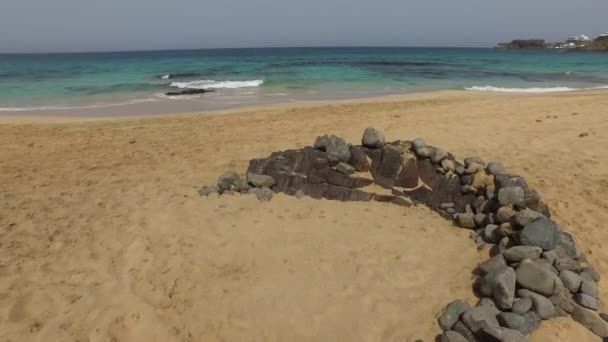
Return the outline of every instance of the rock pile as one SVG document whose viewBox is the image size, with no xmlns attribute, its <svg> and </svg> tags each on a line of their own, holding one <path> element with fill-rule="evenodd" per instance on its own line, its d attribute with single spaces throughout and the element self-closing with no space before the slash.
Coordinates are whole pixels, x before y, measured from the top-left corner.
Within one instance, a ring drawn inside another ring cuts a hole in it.
<svg viewBox="0 0 608 342">
<path fill-rule="evenodd" d="M 475 269 L 478 276 L 473 286 L 481 300 L 474 306 L 460 299 L 450 303 L 438 318 L 439 325 L 444 332 L 438 340 L 445 341 L 527 341 L 527 335 L 539 327 L 542 321 L 555 317 L 568 315 L 600 337 L 608 337 L 608 331 L 605 323 L 596 312 L 599 306 L 599 297 L 596 285 L 600 277 L 577 247 L 573 237 L 552 220 L 550 210 L 536 191 L 528 186 L 525 178 L 509 172 L 498 162 L 486 162 L 478 157 L 465 158 L 461 164 L 450 152 L 426 144 L 424 140 L 386 142 L 383 133 L 369 127 L 364 133 L 361 145 L 350 145 L 343 139 L 334 135 L 318 137 L 311 147 L 272 153 L 268 158 L 250 160 L 246 180 L 242 180 L 236 172 L 228 172 L 218 179 L 217 186 L 204 187 L 198 191 L 203 197 L 213 193 L 226 194 L 253 193 L 261 200 L 270 200 L 274 191 L 295 196 L 344 201 L 372 201 L 389 202 L 407 207 L 413 204 L 424 204 L 445 218 L 454 221 L 457 226 L 471 230 L 471 236 L 480 250 L 488 249 L 491 257 Z M 374 193 L 361 189 L 374 183 L 391 190 L 392 195 Z"/>
</svg>

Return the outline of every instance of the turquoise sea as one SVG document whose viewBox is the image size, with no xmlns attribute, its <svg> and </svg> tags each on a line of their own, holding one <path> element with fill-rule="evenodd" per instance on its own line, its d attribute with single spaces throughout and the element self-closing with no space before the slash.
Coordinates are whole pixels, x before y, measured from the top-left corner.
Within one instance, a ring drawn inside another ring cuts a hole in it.
<svg viewBox="0 0 608 342">
<path fill-rule="evenodd" d="M 308 100 L 356 98 L 446 89 L 478 91 L 523 92 L 545 92 L 608 88 L 608 54 L 549 51 L 501 51 L 493 49 L 461 48 L 261 48 L 257 49 L 235 49 L 63 54 L 20 54 L 0 55 L 0 110 L 5 113 L 75 111 L 90 113 L 109 111 L 135 112 L 138 104 L 147 103 L 146 112 L 155 107 L 160 112 L 170 112 L 177 108 L 188 110 L 201 110 L 251 104 Z M 165 92 L 188 88 L 216 90 L 202 95 L 167 98 Z"/>
</svg>

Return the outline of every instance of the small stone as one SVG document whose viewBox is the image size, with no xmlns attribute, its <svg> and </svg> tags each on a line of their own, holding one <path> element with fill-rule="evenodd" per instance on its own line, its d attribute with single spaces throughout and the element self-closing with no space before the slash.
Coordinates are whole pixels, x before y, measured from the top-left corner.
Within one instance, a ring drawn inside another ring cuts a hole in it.
<svg viewBox="0 0 608 342">
<path fill-rule="evenodd" d="M 447 172 L 446 170 L 441 167 L 437 167 L 436 170 L 439 174 L 445 175 Z"/>
<path fill-rule="evenodd" d="M 273 177 L 266 175 L 259 175 L 251 173 L 247 173 L 247 179 L 248 181 L 253 187 L 260 188 L 266 187 L 269 188 L 275 185 L 276 183 L 275 179 Z"/>
<path fill-rule="evenodd" d="M 580 138 L 589 136 L 589 133 L 585 132 L 584 132 L 580 134 L 579 135 Z"/>
<path fill-rule="evenodd" d="M 385 138 L 383 134 L 378 130 L 374 128 L 368 127 L 364 132 L 362 139 L 362 145 L 369 148 L 377 148 L 381 147 L 385 145 Z"/>
<path fill-rule="evenodd" d="M 517 314 L 522 315 L 529 311 L 532 307 L 532 300 L 529 298 L 519 298 L 514 300 L 513 305 L 511 310 L 512 312 Z"/>
<path fill-rule="evenodd" d="M 236 192 L 237 191 L 243 193 L 248 193 L 248 192 L 251 187 L 247 181 L 243 179 L 238 179 L 234 184 Z"/>
<path fill-rule="evenodd" d="M 431 147 L 425 146 L 426 147 L 422 147 L 416 150 L 415 151 L 418 157 L 423 158 L 430 158 L 433 153 L 435 149 Z"/>
<path fill-rule="evenodd" d="M 518 297 L 531 299 L 533 306 L 534 311 L 541 319 L 545 320 L 554 317 L 555 313 L 555 309 L 552 302 L 547 298 L 541 295 L 526 289 L 521 289 L 517 291 Z"/>
<path fill-rule="evenodd" d="M 466 168 L 473 164 L 478 164 L 484 166 L 486 165 L 485 161 L 484 161 L 479 157 L 476 156 L 472 157 L 468 157 L 464 159 L 464 164 Z"/>
<path fill-rule="evenodd" d="M 454 203 L 452 202 L 448 202 L 450 203 L 442 203 L 440 206 L 440 208 L 446 210 L 444 209 L 452 208 L 454 207 Z"/>
<path fill-rule="evenodd" d="M 334 168 L 338 171 L 344 174 L 349 174 L 347 175 L 353 174 L 356 172 L 355 168 L 347 163 L 341 162 Z"/>
<path fill-rule="evenodd" d="M 487 242 L 492 243 L 496 243 L 500 238 L 499 234 L 498 233 L 499 226 L 490 224 L 484 228 L 484 240 Z"/>
<path fill-rule="evenodd" d="M 515 342 L 528 342 L 528 338 L 519 331 L 507 328 L 501 327 L 488 326 L 484 326 L 480 334 L 480 339 L 483 341 L 492 341 Z"/>
<path fill-rule="evenodd" d="M 294 197 L 295 196 L 298 199 L 300 199 L 306 196 L 304 192 L 300 189 L 298 189 L 295 193 Z"/>
<path fill-rule="evenodd" d="M 510 329 L 519 330 L 525 325 L 525 318 L 518 314 L 511 312 L 502 312 L 497 315 L 498 320 L 501 325 L 502 326 Z"/>
<path fill-rule="evenodd" d="M 455 171 L 457 175 L 461 176 L 465 173 L 465 169 L 462 165 L 458 165 L 455 169 Z"/>
<path fill-rule="evenodd" d="M 522 245 L 531 246 L 537 246 L 542 248 L 545 250 L 551 250 L 555 248 L 558 242 L 560 228 L 553 220 L 543 217 L 532 222 L 525 226 L 519 236 L 520 241 Z"/>
<path fill-rule="evenodd" d="M 249 194 L 255 194 L 258 199 L 259 200 L 263 202 L 265 201 L 269 201 L 273 198 L 273 194 L 272 190 L 266 187 L 263 188 L 253 188 L 249 190 Z"/>
<path fill-rule="evenodd" d="M 583 269 L 580 274 L 582 278 L 587 280 L 591 280 L 597 283 L 601 280 L 601 277 L 599 273 L 594 269 L 590 267 L 586 267 L 588 268 L 583 268 Z"/>
<path fill-rule="evenodd" d="M 524 190 L 520 187 L 506 187 L 500 189 L 498 193 L 498 200 L 501 206 L 505 206 L 514 205 L 514 206 L 519 205 L 523 203 L 525 199 L 525 195 Z"/>
<path fill-rule="evenodd" d="M 218 178 L 218 187 L 222 192 L 226 190 L 230 190 L 231 186 L 235 184 L 236 181 L 240 179 L 240 176 L 234 171 L 228 171 Z"/>
<path fill-rule="evenodd" d="M 431 161 L 436 164 L 440 163 L 442 160 L 448 157 L 448 153 L 444 150 L 440 148 L 436 148 L 431 155 Z"/>
<path fill-rule="evenodd" d="M 413 140 L 412 144 L 412 148 L 416 151 L 420 149 L 425 147 L 426 145 L 425 140 L 421 138 L 417 138 Z"/>
<path fill-rule="evenodd" d="M 580 306 L 576 306 L 572 314 L 572 318 L 584 326 L 598 336 L 603 338 L 608 337 L 608 329 L 604 321 L 598 317 L 595 313 Z"/>
<path fill-rule="evenodd" d="M 482 213 L 479 213 L 474 215 L 474 221 L 477 227 L 481 227 L 485 225 L 486 219 L 486 215 Z"/>
<path fill-rule="evenodd" d="M 559 276 L 563 284 L 569 291 L 573 293 L 577 293 L 579 290 L 583 281 L 583 280 L 581 276 L 569 270 L 564 270 L 560 272 Z"/>
<path fill-rule="evenodd" d="M 465 175 L 460 178 L 462 186 L 463 185 L 471 185 L 471 184 L 473 180 L 473 176 L 471 175 Z"/>
<path fill-rule="evenodd" d="M 202 196 L 207 197 L 213 194 L 219 193 L 219 188 L 216 186 L 203 186 L 202 188 L 198 190 L 199 195 Z"/>
<path fill-rule="evenodd" d="M 504 167 L 500 163 L 496 162 L 491 162 L 487 164 L 487 169 L 489 173 L 494 175 L 502 173 L 506 173 L 506 171 Z"/>
<path fill-rule="evenodd" d="M 566 288 L 562 288 L 562 290 L 558 293 L 548 298 L 553 303 L 555 307 L 560 309 L 569 314 L 571 314 L 574 310 L 577 305 L 571 293 Z"/>
<path fill-rule="evenodd" d="M 558 241 L 557 245 L 561 251 L 565 252 L 568 257 L 575 259 L 579 259 L 582 255 L 582 254 L 578 249 L 575 241 L 572 235 L 566 232 L 561 231 L 559 234 Z"/>
<path fill-rule="evenodd" d="M 518 227 L 523 227 L 533 222 L 533 221 L 543 217 L 545 216 L 541 214 L 528 208 L 524 208 L 526 209 L 516 212 L 513 218 L 513 223 Z"/>
<path fill-rule="evenodd" d="M 525 259 L 529 259 L 534 260 L 539 258 L 541 254 L 542 250 L 540 247 L 530 246 L 515 246 L 506 250 L 504 254 L 505 259 L 509 262 L 520 262 Z"/>
<path fill-rule="evenodd" d="M 472 213 L 460 213 L 462 214 L 457 214 L 457 216 L 456 221 L 459 226 L 463 228 L 468 228 L 472 229 L 476 227 L 476 225 L 474 219 L 474 214 Z"/>
<path fill-rule="evenodd" d="M 447 208 L 446 211 L 448 214 L 455 214 L 456 212 L 457 211 L 453 208 Z"/>
<path fill-rule="evenodd" d="M 462 185 L 460 188 L 462 194 L 466 194 L 469 190 L 470 186 L 468 185 Z"/>
<path fill-rule="evenodd" d="M 313 145 L 316 148 L 325 152 L 329 141 L 329 136 L 327 135 L 323 135 L 325 136 L 318 136 L 315 141 Z"/>
<path fill-rule="evenodd" d="M 131 138 L 130 140 L 129 138 L 129 144 L 135 144 L 136 143 L 136 139 L 135 138 Z M 33 144 L 32 145 L 33 147 Z"/>
<path fill-rule="evenodd" d="M 457 332 L 453 331 L 447 331 L 443 333 L 439 339 L 439 342 L 468 342 L 468 341 L 464 336 Z"/>
<path fill-rule="evenodd" d="M 574 296 L 575 301 L 583 307 L 597 311 L 599 306 L 599 303 L 597 299 L 593 298 L 593 297 L 583 293 L 579 293 Z"/>
<path fill-rule="evenodd" d="M 453 331 L 457 332 L 463 336 L 470 342 L 475 342 L 476 340 L 474 333 L 460 320 L 456 322 L 452 328 Z"/>
<path fill-rule="evenodd" d="M 593 282 L 588 280 L 583 280 L 581 284 L 580 291 L 582 293 L 590 296 L 596 299 L 599 299 L 599 293 Z"/>
<path fill-rule="evenodd" d="M 514 215 L 516 215 L 516 214 L 515 210 L 508 206 L 504 206 L 500 208 L 499 208 L 497 212 L 496 213 L 496 218 L 497 222 L 501 224 L 509 222 Z"/>
<path fill-rule="evenodd" d="M 329 137 L 326 148 L 327 159 L 332 166 L 340 163 L 341 162 L 347 163 L 350 159 L 351 155 L 349 147 L 345 141 L 345 140 L 334 135 Z"/>
<path fill-rule="evenodd" d="M 559 292 L 562 286 L 561 281 L 557 275 L 530 260 L 523 260 L 519 265 L 516 271 L 517 283 L 522 287 L 543 295 L 548 297 Z"/>
<path fill-rule="evenodd" d="M 556 254 L 555 250 L 549 250 L 551 251 L 546 251 L 542 253 L 542 257 L 547 260 L 548 260 L 549 263 L 553 265 L 554 261 L 558 258 L 557 252 Z"/>
<path fill-rule="evenodd" d="M 496 306 L 502 310 L 507 310 L 511 309 L 515 296 L 516 277 L 515 270 L 510 267 L 506 267 L 492 271 L 483 277 L 481 288 L 486 287 L 485 291 L 480 289 L 480 292 L 488 292 L 484 294 L 492 297 Z"/>
<path fill-rule="evenodd" d="M 541 318 L 533 311 L 530 311 L 526 313 L 521 316 L 524 317 L 526 321 L 525 326 L 519 331 L 522 333 L 526 335 L 530 334 L 535 330 L 539 328 L 542 322 Z"/>
<path fill-rule="evenodd" d="M 438 319 L 439 326 L 443 331 L 447 331 L 452 329 L 453 325 L 457 322 L 462 314 L 468 310 L 471 309 L 471 305 L 467 302 L 463 300 L 455 300 L 448 305 Z"/>
<path fill-rule="evenodd" d="M 486 298 L 482 298 L 476 307 L 469 310 L 462 314 L 462 320 L 465 325 L 474 333 L 481 331 L 484 326 L 488 326 L 501 327 L 498 321 L 495 316 L 500 312 L 495 306 L 491 299 Z"/>
<path fill-rule="evenodd" d="M 363 148 L 355 146 L 350 146 L 351 157 L 348 164 L 352 165 L 356 171 L 361 172 L 366 172 L 370 171 L 371 165 L 366 154 L 363 149 Z"/>
<path fill-rule="evenodd" d="M 456 168 L 456 163 L 455 161 L 451 159 L 446 158 L 441 161 L 441 167 L 447 171 L 449 172 L 450 171 L 454 172 Z"/>
<path fill-rule="evenodd" d="M 580 272 L 581 268 L 581 267 L 577 261 L 567 256 L 562 256 L 564 257 L 559 257 L 554 261 L 554 265 L 557 270 L 561 272 L 563 270 L 568 270 L 578 272 Z"/>
</svg>

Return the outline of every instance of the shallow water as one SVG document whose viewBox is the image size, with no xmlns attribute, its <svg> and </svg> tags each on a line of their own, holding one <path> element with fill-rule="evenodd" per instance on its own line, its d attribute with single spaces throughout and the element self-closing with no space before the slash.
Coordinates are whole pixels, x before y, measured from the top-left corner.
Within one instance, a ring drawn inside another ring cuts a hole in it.
<svg viewBox="0 0 608 342">
<path fill-rule="evenodd" d="M 578 53 L 551 51 L 500 51 L 492 49 L 430 48 L 274 48 L 270 49 L 239 49 L 69 54 L 12 55 L 0 55 L 0 111 L 7 113 L 51 113 L 76 111 L 87 114 L 115 112 L 133 112 L 132 107 L 148 110 L 158 107 L 156 113 L 223 108 L 244 105 L 283 102 L 301 100 L 356 98 L 444 89 L 513 92 L 550 92 L 605 88 L 608 84 L 608 55 L 597 53 Z M 202 95 L 168 99 L 163 93 L 180 89 L 207 89 L 215 92 Z"/>
</svg>

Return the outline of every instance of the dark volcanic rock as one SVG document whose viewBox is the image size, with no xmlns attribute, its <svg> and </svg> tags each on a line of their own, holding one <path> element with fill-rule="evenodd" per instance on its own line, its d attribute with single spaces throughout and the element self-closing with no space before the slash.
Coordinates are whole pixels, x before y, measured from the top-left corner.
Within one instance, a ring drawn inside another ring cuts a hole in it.
<svg viewBox="0 0 608 342">
<path fill-rule="evenodd" d="M 462 314 L 468 310 L 471 309 L 471 305 L 467 302 L 463 300 L 455 300 L 448 305 L 438 319 L 438 322 L 441 329 L 445 331 L 450 330 L 459 319 Z"/>
<path fill-rule="evenodd" d="M 381 148 L 374 151 L 372 155 L 372 160 L 371 173 L 377 183 L 383 186 L 388 187 L 397 186 L 407 188 L 415 188 L 418 184 L 419 174 L 416 157 L 410 150 L 410 144 L 406 142 L 398 142 L 389 144 Z"/>
<path fill-rule="evenodd" d="M 550 250 L 554 249 L 558 242 L 560 229 L 557 224 L 553 220 L 546 218 L 540 218 L 530 223 L 524 227 L 519 236 L 520 241 L 522 245 L 533 246 L 537 246 L 542 248 L 545 250 Z"/>
<path fill-rule="evenodd" d="M 203 94 L 206 93 L 212 92 L 215 90 L 199 89 L 187 89 L 179 91 L 174 91 L 165 93 L 166 96 L 172 96 L 191 95 Z"/>
<path fill-rule="evenodd" d="M 327 159 L 331 165 L 336 165 L 341 162 L 347 163 L 351 157 L 350 150 L 345 140 L 339 137 L 333 135 L 330 136 L 326 146 Z"/>
<path fill-rule="evenodd" d="M 266 175 L 259 175 L 251 173 L 247 173 L 247 180 L 253 187 L 260 188 L 266 187 L 270 188 L 276 184 L 276 182 L 274 178 L 270 176 Z"/>
<path fill-rule="evenodd" d="M 361 172 L 367 172 L 370 170 L 371 166 L 367 156 L 361 147 L 353 146 L 350 149 L 351 157 L 348 163 L 354 167 L 356 171 Z"/>
<path fill-rule="evenodd" d="M 542 252 L 542 248 L 534 246 L 515 246 L 506 250 L 504 254 L 505 259 L 509 262 L 520 262 L 525 259 L 529 259 L 534 260 L 539 258 Z"/>
<path fill-rule="evenodd" d="M 446 331 L 440 336 L 439 341 L 440 342 L 468 342 L 467 338 L 466 338 L 461 334 L 457 332 L 453 331 Z"/>
<path fill-rule="evenodd" d="M 199 195 L 202 196 L 207 197 L 215 193 L 219 193 L 219 188 L 216 186 L 203 186 L 202 188 L 198 190 Z"/>
<path fill-rule="evenodd" d="M 516 271 L 518 285 L 524 288 L 546 296 L 550 296 L 557 293 L 562 287 L 561 282 L 557 275 L 530 260 L 523 260 L 520 264 Z"/>
<path fill-rule="evenodd" d="M 524 298 L 528 298 L 532 301 L 533 305 L 533 310 L 541 319 L 545 320 L 551 318 L 555 316 L 555 308 L 550 300 L 546 297 L 537 293 L 525 289 L 521 289 L 517 291 L 518 297 Z"/>
<path fill-rule="evenodd" d="M 385 145 L 385 138 L 383 134 L 379 131 L 374 128 L 368 127 L 364 132 L 362 139 L 362 145 L 369 148 L 377 148 L 381 147 Z"/>
<path fill-rule="evenodd" d="M 605 322 L 597 316 L 597 314 L 580 306 L 576 306 L 572 314 L 572 318 L 600 337 L 608 337 L 608 329 Z"/>
</svg>

